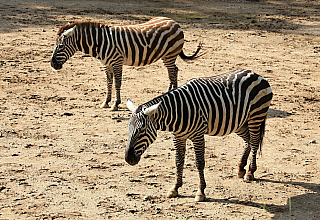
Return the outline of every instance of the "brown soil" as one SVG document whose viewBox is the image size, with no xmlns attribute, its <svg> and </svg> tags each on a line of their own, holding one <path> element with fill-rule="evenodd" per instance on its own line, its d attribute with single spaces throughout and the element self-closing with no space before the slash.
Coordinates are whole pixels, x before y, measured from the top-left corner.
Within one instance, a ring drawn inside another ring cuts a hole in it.
<svg viewBox="0 0 320 220">
<path fill-rule="evenodd" d="M 318 0 L 258 1 L 190 1 L 186 0 L 128 1 L 55 1 L 8 0 L 0 2 L 0 185 L 0 219 L 208 219 L 320 219 L 320 160 L 319 156 L 320 130 L 320 66 L 319 62 L 320 46 L 320 4 Z M 137 104 L 141 104 L 166 91 L 168 81 L 166 69 L 161 62 L 145 67 L 124 67 L 121 110 L 117 112 L 99 108 L 105 96 L 106 88 L 105 77 L 101 64 L 94 59 L 78 53 L 66 63 L 60 71 L 53 70 L 49 64 L 58 28 L 68 22 L 88 20 L 116 24 L 137 24 L 155 16 L 166 16 L 177 20 L 184 29 L 186 39 L 185 52 L 190 55 L 202 39 L 206 54 L 194 62 L 186 63 L 178 58 L 179 76 L 179 85 L 194 77 L 209 76 L 240 68 L 251 69 L 268 79 L 274 91 L 274 97 L 269 116 L 262 157 L 258 159 L 257 180 L 247 184 L 236 177 L 236 165 L 242 151 L 243 141 L 235 135 L 223 137 L 206 137 L 206 160 L 207 202 L 197 203 L 193 202 L 199 179 L 195 165 L 192 144 L 188 142 L 183 186 L 177 199 L 165 199 L 166 192 L 174 182 L 175 172 L 173 144 L 170 133 L 160 132 L 157 140 L 146 152 L 138 165 L 130 166 L 124 160 L 124 150 L 127 139 L 127 124 L 130 113 L 125 106 L 125 100 L 129 97 Z"/>
</svg>

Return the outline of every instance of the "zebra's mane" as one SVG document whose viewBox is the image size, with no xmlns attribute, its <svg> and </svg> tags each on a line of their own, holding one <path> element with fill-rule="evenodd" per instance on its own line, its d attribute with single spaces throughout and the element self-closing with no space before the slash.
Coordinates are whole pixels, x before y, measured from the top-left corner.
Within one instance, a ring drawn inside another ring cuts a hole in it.
<svg viewBox="0 0 320 220">
<path fill-rule="evenodd" d="M 70 24 L 70 23 L 65 25 L 61 27 L 60 28 L 57 33 L 58 36 L 62 35 L 60 34 L 67 30 L 71 28 L 72 28 L 77 25 L 78 27 L 83 28 L 94 28 L 99 27 L 97 28 L 104 27 L 109 27 L 108 25 L 96 22 L 75 22 Z"/>
</svg>

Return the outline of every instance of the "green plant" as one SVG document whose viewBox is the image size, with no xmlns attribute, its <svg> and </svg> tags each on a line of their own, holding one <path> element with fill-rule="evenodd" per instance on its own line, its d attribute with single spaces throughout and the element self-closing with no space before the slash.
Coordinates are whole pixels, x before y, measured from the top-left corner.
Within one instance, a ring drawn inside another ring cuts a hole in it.
<svg viewBox="0 0 320 220">
<path fill-rule="evenodd" d="M 291 201 L 291 197 L 289 197 L 289 210 L 290 220 L 291 220 L 292 208 Z"/>
<path fill-rule="evenodd" d="M 262 194 L 261 196 L 263 200 L 263 203 L 262 208 L 266 211 L 267 211 L 266 206 L 265 198 Z"/>
</svg>

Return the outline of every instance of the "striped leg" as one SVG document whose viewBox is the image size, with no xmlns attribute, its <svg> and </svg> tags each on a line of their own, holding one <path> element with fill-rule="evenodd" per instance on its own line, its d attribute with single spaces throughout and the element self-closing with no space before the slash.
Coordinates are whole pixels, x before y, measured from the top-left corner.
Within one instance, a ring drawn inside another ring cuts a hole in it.
<svg viewBox="0 0 320 220">
<path fill-rule="evenodd" d="M 206 184 L 204 176 L 205 158 L 204 159 L 205 147 L 205 143 L 204 136 L 203 134 L 192 138 L 192 141 L 194 146 L 195 154 L 195 158 L 196 166 L 198 170 L 200 180 L 199 184 L 199 188 L 197 192 L 195 197 L 195 201 L 198 202 L 205 201 L 206 197 L 204 193 L 204 189 L 206 188 Z"/>
<path fill-rule="evenodd" d="M 254 173 L 257 169 L 256 160 L 257 152 L 261 142 L 260 136 L 260 127 L 258 127 L 259 130 L 255 129 L 254 133 L 250 128 L 250 137 L 251 155 L 249 168 L 247 173 L 244 179 L 247 182 L 254 180 Z"/>
<path fill-rule="evenodd" d="M 118 106 L 121 102 L 120 92 L 121 88 L 122 72 L 122 64 L 116 63 L 113 65 L 113 69 L 115 81 L 116 97 L 116 99 L 114 103 L 111 107 L 111 111 L 116 111 L 118 110 Z"/>
<path fill-rule="evenodd" d="M 163 59 L 163 61 L 165 66 L 168 70 L 168 75 L 170 82 L 170 83 L 168 87 L 167 91 L 169 91 L 178 87 L 177 86 L 178 67 L 175 65 L 176 57 L 173 59 Z"/>
<path fill-rule="evenodd" d="M 174 134 L 173 136 L 173 140 L 176 152 L 176 156 L 175 160 L 176 166 L 176 176 L 175 185 L 170 188 L 167 194 L 168 199 L 169 198 L 176 197 L 178 196 L 178 188 L 182 186 L 182 180 L 184 163 L 185 159 L 186 143 L 186 139 L 181 139 L 175 138 Z"/>
<path fill-rule="evenodd" d="M 251 116 L 251 120 L 248 123 L 250 136 L 250 140 L 251 150 L 252 154 L 248 172 L 244 180 L 246 181 L 250 181 L 254 180 L 254 173 L 257 169 L 256 161 L 256 157 L 257 151 L 260 146 L 260 150 L 261 149 L 263 138 L 265 131 L 265 127 L 266 117 L 268 109 L 268 107 L 267 106 L 264 113 L 261 113 L 254 116 L 254 115 Z"/>
<path fill-rule="evenodd" d="M 254 180 L 254 172 L 255 172 L 257 168 L 256 161 L 256 156 L 259 145 L 250 145 L 252 146 L 251 149 L 251 153 L 252 151 L 250 162 L 249 169 L 244 179 L 244 181 L 249 182 Z"/>
<path fill-rule="evenodd" d="M 245 142 L 245 146 L 243 150 L 242 155 L 239 161 L 238 166 L 238 171 L 237 173 L 239 178 L 243 178 L 246 172 L 246 171 L 244 168 L 247 164 L 248 157 L 250 153 L 251 148 L 249 144 L 250 140 L 250 135 L 248 127 L 248 126 L 247 122 L 240 130 L 236 132 L 244 141 Z"/>
<path fill-rule="evenodd" d="M 105 69 L 105 71 L 107 79 L 107 92 L 106 99 L 102 104 L 100 107 L 101 108 L 108 108 L 110 107 L 109 104 L 110 100 L 111 102 L 112 92 L 113 76 L 113 71 L 112 67 L 106 66 Z"/>
</svg>

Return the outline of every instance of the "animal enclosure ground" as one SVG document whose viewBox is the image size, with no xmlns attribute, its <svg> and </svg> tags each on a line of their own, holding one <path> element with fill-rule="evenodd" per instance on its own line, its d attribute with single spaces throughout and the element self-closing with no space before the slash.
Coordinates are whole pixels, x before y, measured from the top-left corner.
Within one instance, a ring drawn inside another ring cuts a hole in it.
<svg viewBox="0 0 320 220">
<path fill-rule="evenodd" d="M 319 69 L 320 39 L 320 4 L 318 0 L 212 1 L 165 0 L 149 1 L 90 1 L 54 1 L 8 0 L 0 2 L 0 213 L 0 219 L 230 219 L 318 219 L 320 215 L 320 161 L 319 157 L 320 129 L 320 73 Z M 166 70 L 161 61 L 145 67 L 124 67 L 121 110 L 116 112 L 98 108 L 104 99 L 106 90 L 106 79 L 101 63 L 79 52 L 67 62 L 61 70 L 55 71 L 49 64 L 58 28 L 68 22 L 79 21 L 96 21 L 111 24 L 134 24 L 143 22 L 155 16 L 166 16 L 177 20 L 184 30 L 186 40 L 184 50 L 187 54 L 191 54 L 202 40 L 206 54 L 197 60 L 187 63 L 178 58 L 179 76 L 179 85 L 194 77 L 209 76 L 241 68 L 250 69 L 267 78 L 273 89 L 274 96 L 267 122 L 266 134 L 261 156 L 257 162 L 256 182 L 245 183 L 237 178 L 236 169 L 243 146 L 242 139 L 234 135 L 223 137 L 206 137 L 206 202 L 197 203 L 193 202 L 199 180 L 195 164 L 192 144 L 188 141 L 183 183 L 179 198 L 169 199 L 164 197 L 173 183 L 175 175 L 174 150 L 170 133 L 160 132 L 156 141 L 146 152 L 137 166 L 130 166 L 124 162 L 124 150 L 127 139 L 127 124 L 130 113 L 125 106 L 125 100 L 130 97 L 136 104 L 141 104 L 165 92 L 169 82 Z"/>
</svg>

